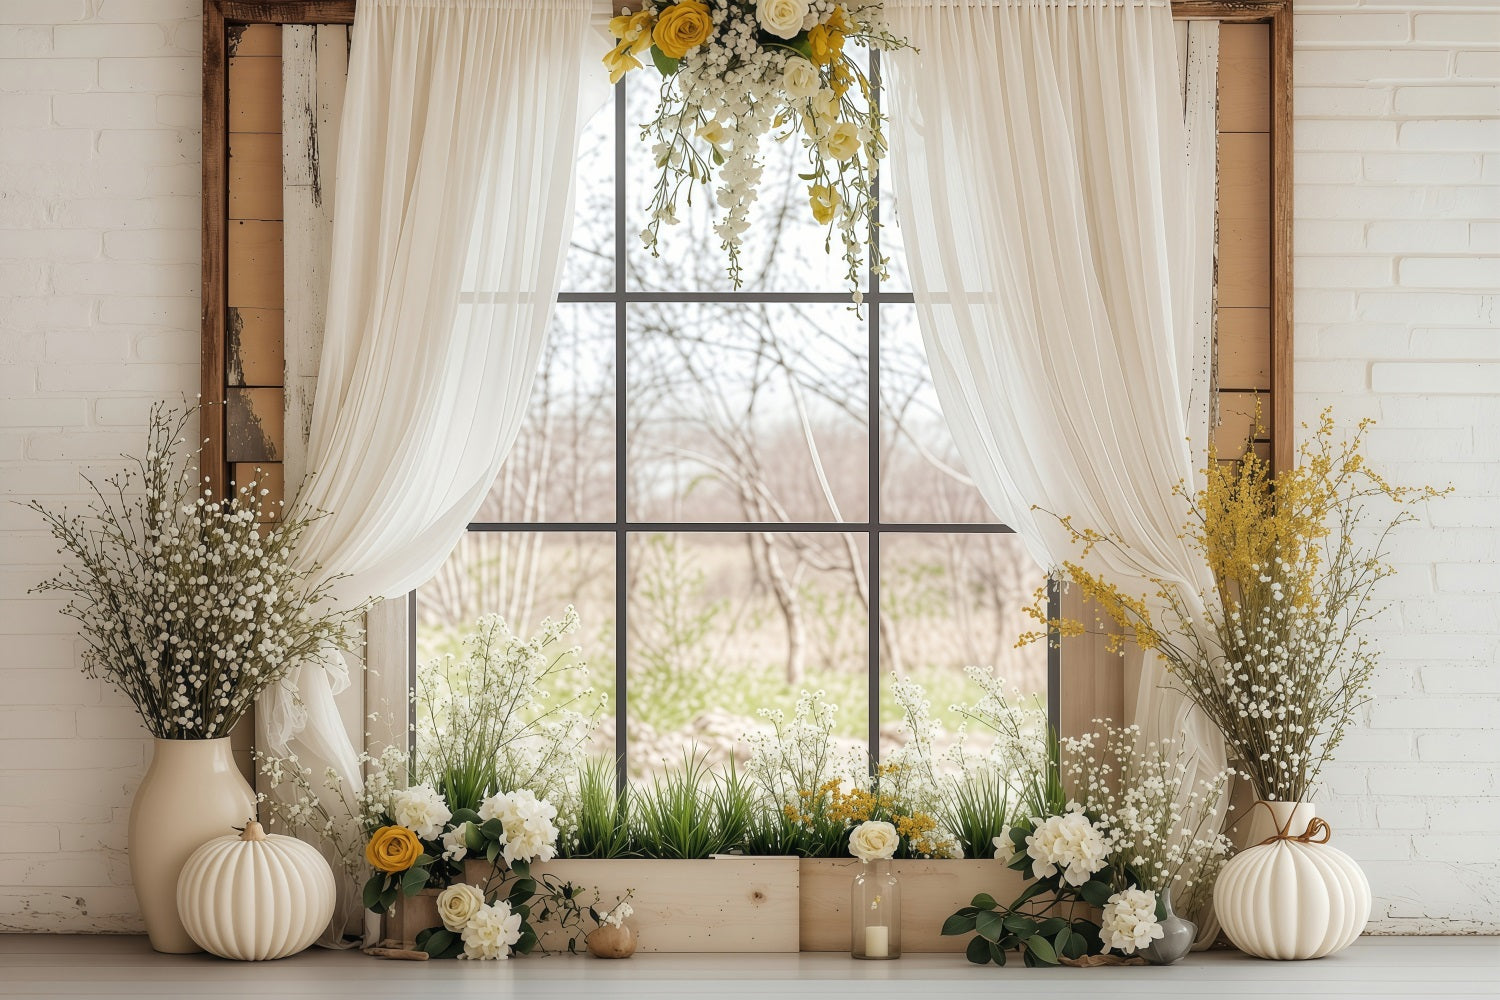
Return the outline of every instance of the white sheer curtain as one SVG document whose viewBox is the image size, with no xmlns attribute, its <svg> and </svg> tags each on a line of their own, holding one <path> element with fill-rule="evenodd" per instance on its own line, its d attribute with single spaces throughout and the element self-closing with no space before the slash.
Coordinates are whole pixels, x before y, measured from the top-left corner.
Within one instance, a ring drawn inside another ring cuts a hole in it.
<svg viewBox="0 0 1500 1000">
<path fill-rule="evenodd" d="M 997 515 L 1017 530 L 1041 565 L 1053 566 L 1074 553 L 1065 529 L 1033 505 L 1123 537 L 1122 551 L 1101 551 L 1102 568 L 1125 580 L 1159 576 L 1195 591 L 1211 581 L 1178 534 L 1186 509 L 1171 488 L 1197 472 L 1190 437 L 1204 440 L 1206 411 L 1192 396 L 1207 338 L 1194 335 L 1212 272 L 1212 227 L 1202 227 L 1203 198 L 1212 198 L 1212 171 L 1190 169 L 1173 24 L 1168 0 L 885 0 L 894 29 L 920 47 L 890 56 L 891 157 L 919 320 L 940 403 L 968 469 Z M 1160 661 L 1145 659 L 1132 718 L 1149 738 L 1184 735 L 1204 773 L 1224 767 L 1223 738 L 1168 685 Z"/>
<path fill-rule="evenodd" d="M 456 544 L 488 491 L 524 417 L 571 230 L 573 168 L 579 131 L 583 54 L 597 47 L 590 25 L 591 0 L 361 0 L 356 16 L 340 140 L 327 320 L 308 451 L 309 476 L 295 502 L 329 513 L 306 534 L 298 557 L 330 574 L 348 574 L 335 588 L 345 601 L 401 595 L 430 577 Z M 361 786 L 355 734 L 347 734 L 332 697 L 349 682 L 341 655 L 331 650 L 321 661 L 302 664 L 285 684 L 264 694 L 257 707 L 258 747 L 270 753 L 294 752 L 317 776 L 331 766 L 352 790 Z M 359 899 L 345 892 L 331 932 L 337 937 L 359 913 Z"/>
</svg>

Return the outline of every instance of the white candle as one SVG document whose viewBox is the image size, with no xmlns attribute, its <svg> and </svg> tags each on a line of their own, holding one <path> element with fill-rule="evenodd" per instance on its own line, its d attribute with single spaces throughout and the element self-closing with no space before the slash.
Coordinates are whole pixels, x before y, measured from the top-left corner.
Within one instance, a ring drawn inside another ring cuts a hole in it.
<svg viewBox="0 0 1500 1000">
<path fill-rule="evenodd" d="M 889 930 L 888 926 L 866 926 L 865 931 L 865 947 L 864 952 L 867 957 L 878 958 L 885 958 L 889 956 Z"/>
</svg>

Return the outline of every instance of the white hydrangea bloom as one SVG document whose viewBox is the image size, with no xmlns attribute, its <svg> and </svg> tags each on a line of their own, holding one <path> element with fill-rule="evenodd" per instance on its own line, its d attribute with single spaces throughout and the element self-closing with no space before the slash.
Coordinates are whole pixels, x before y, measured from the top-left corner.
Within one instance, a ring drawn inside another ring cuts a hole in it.
<svg viewBox="0 0 1500 1000">
<path fill-rule="evenodd" d="M 481 960 L 504 960 L 510 956 L 512 946 L 518 942 L 521 936 L 521 915 L 512 911 L 509 903 L 504 900 L 499 900 L 477 910 L 468 918 L 461 935 L 464 947 L 462 958 Z"/>
<path fill-rule="evenodd" d="M 530 862 L 535 860 L 548 861 L 555 857 L 559 832 L 554 822 L 558 811 L 549 801 L 537 798 L 533 792 L 525 789 L 489 797 L 481 805 L 478 811 L 482 820 L 499 819 L 503 827 L 501 841 L 504 859 L 508 863 L 516 861 Z"/>
<path fill-rule="evenodd" d="M 1033 860 L 1033 871 L 1039 877 L 1050 877 L 1062 869 L 1064 883 L 1075 886 L 1083 885 L 1091 875 L 1105 867 L 1111 844 L 1103 831 L 1089 820 L 1079 805 L 1070 802 L 1068 811 L 1061 815 L 1034 819 L 1035 831 L 1026 838 L 1026 852 Z"/>
<path fill-rule="evenodd" d="M 1138 889 L 1128 889 L 1111 895 L 1103 909 L 1101 923 L 1101 941 L 1106 952 L 1112 949 L 1128 955 L 1163 937 L 1163 930 L 1156 918 L 1157 897 L 1154 892 Z"/>
<path fill-rule="evenodd" d="M 412 830 L 423 840 L 433 840 L 441 834 L 452 815 L 441 795 L 429 785 L 422 784 L 394 791 L 391 795 L 389 805 L 391 817 L 399 824 Z"/>
</svg>

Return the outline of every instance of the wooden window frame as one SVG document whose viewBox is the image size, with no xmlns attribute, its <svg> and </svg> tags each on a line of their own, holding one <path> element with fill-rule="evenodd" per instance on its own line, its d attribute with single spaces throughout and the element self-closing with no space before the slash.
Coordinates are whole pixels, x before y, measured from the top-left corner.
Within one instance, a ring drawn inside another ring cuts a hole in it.
<svg viewBox="0 0 1500 1000">
<path fill-rule="evenodd" d="M 201 401 L 205 404 L 202 469 L 211 489 L 220 495 L 231 474 L 226 462 L 228 217 L 228 105 L 229 31 L 251 24 L 350 25 L 354 20 L 358 0 L 204 0 L 203 41 Z M 1295 423 L 1293 403 L 1292 175 L 1292 0 L 1172 0 L 1173 18 L 1215 20 L 1226 23 L 1267 23 L 1270 27 L 1270 137 L 1271 153 L 1270 232 L 1270 406 L 1267 415 L 1273 471 L 1291 467 L 1295 453 Z M 1079 669 L 1065 669 L 1061 686 L 1069 692 L 1059 714 L 1064 719 L 1120 718 L 1123 707 L 1118 678 L 1106 678 L 1100 665 L 1079 663 Z"/>
</svg>

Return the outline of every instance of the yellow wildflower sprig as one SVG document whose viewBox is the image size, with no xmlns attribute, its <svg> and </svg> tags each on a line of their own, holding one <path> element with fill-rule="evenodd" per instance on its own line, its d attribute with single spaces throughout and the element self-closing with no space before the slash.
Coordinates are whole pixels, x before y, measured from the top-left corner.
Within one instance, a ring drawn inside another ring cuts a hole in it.
<svg viewBox="0 0 1500 1000">
<path fill-rule="evenodd" d="M 1058 573 L 1098 609 L 1096 628 L 1049 614 L 1041 591 L 1027 614 L 1063 637 L 1103 631 L 1116 652 L 1128 641 L 1161 654 L 1178 687 L 1216 724 L 1262 799 L 1304 800 L 1362 704 L 1379 655 L 1362 631 L 1385 607 L 1375 600 L 1375 585 L 1395 572 L 1386 548 L 1392 530 L 1415 518 L 1412 506 L 1447 495 L 1452 488 L 1394 485 L 1369 466 L 1362 451 L 1371 420 L 1361 421 L 1347 437 L 1338 434 L 1331 412 L 1326 409 L 1299 447 L 1297 466 L 1275 474 L 1252 449 L 1236 462 L 1219 462 L 1211 452 L 1201 489 L 1176 486 L 1190 511 L 1181 536 L 1206 564 L 1214 581 L 1208 593 L 1191 593 L 1176 583 L 1153 578 L 1148 594 L 1130 593 L 1087 565 L 1088 556 L 1101 545 L 1121 546 L 1120 540 L 1057 517 L 1081 553 L 1077 560 L 1063 562 Z M 1048 638 L 1048 631 L 1035 629 L 1022 637 L 1023 644 Z"/>
</svg>

